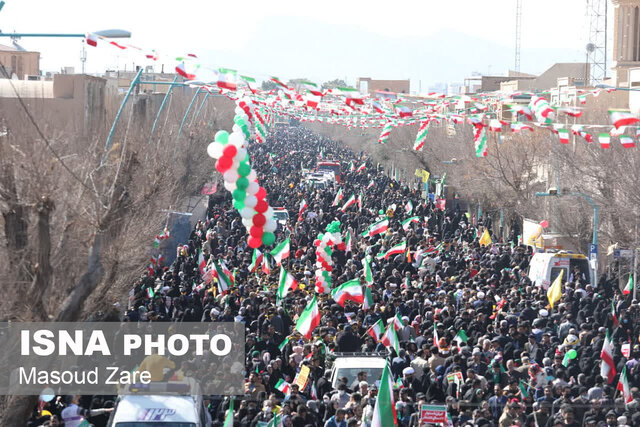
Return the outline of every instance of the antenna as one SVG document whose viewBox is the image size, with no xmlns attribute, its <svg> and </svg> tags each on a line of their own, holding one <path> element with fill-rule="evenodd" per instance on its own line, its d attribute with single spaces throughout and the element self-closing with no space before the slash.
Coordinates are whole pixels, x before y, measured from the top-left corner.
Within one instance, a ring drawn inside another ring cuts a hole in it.
<svg viewBox="0 0 640 427">
<path fill-rule="evenodd" d="M 590 69 L 585 71 L 585 86 L 590 80 L 593 85 L 601 83 L 606 76 L 607 64 L 606 65 L 607 41 L 607 6 L 608 0 L 587 0 L 587 15 L 589 19 L 589 34 L 588 43 L 586 47 L 587 61 Z"/>
<path fill-rule="evenodd" d="M 516 72 L 520 72 L 520 56 L 521 34 L 521 30 L 522 8 L 522 0 L 516 0 L 516 23 L 515 46 L 515 64 L 514 68 Z"/>
</svg>

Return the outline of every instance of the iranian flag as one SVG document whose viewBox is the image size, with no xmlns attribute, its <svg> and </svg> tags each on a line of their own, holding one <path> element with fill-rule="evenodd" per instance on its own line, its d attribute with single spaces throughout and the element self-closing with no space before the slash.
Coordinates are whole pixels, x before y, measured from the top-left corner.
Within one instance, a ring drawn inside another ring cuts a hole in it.
<svg viewBox="0 0 640 427">
<path fill-rule="evenodd" d="M 558 133 L 560 141 L 563 144 L 568 144 L 569 142 L 569 133 L 568 129 L 558 129 Z"/>
<path fill-rule="evenodd" d="M 273 257 L 276 262 L 276 265 L 279 266 L 282 264 L 282 260 L 288 258 L 290 254 L 290 238 L 287 239 L 275 247 L 270 253 Z"/>
<path fill-rule="evenodd" d="M 610 120 L 617 129 L 622 126 L 626 126 L 631 125 L 635 123 L 640 122 L 640 120 L 634 116 L 629 111 L 609 109 Z"/>
<path fill-rule="evenodd" d="M 626 148 L 634 148 L 635 146 L 635 142 L 631 136 L 623 135 L 620 136 L 620 141 L 623 147 Z"/>
<path fill-rule="evenodd" d="M 369 259 L 369 256 L 365 256 L 367 257 L 363 258 L 362 262 L 364 273 L 365 282 L 369 285 L 373 285 L 373 277 Z"/>
<path fill-rule="evenodd" d="M 275 388 L 281 392 L 286 395 L 289 395 L 291 390 L 291 385 L 287 382 L 282 379 L 281 379 L 276 383 Z"/>
<path fill-rule="evenodd" d="M 271 265 L 267 257 L 271 255 L 267 253 L 263 255 L 262 269 L 263 273 L 267 275 L 267 276 L 270 275 L 271 271 Z"/>
<path fill-rule="evenodd" d="M 223 427 L 233 427 L 234 421 L 234 401 L 235 400 L 231 399 L 230 402 L 226 417 L 224 422 Z"/>
<path fill-rule="evenodd" d="M 303 88 L 313 95 L 321 97 L 323 94 L 320 87 L 315 83 L 307 81 L 301 81 L 300 84 L 302 88 Z"/>
<path fill-rule="evenodd" d="M 358 90 L 352 88 L 338 87 L 339 93 L 346 97 L 346 103 L 349 105 L 354 104 L 363 105 L 364 101 L 361 95 Z"/>
<path fill-rule="evenodd" d="M 254 273 L 263 261 L 263 255 L 261 251 L 256 248 L 253 252 L 251 264 L 249 265 L 249 269 L 250 273 Z"/>
<path fill-rule="evenodd" d="M 500 120 L 496 119 L 491 119 L 489 123 L 489 130 L 495 132 L 501 132 L 502 130 L 502 123 Z"/>
<path fill-rule="evenodd" d="M 606 149 L 610 148 L 610 137 L 609 133 L 600 133 L 598 139 L 601 146 L 601 148 Z"/>
<path fill-rule="evenodd" d="M 366 188 L 367 190 L 371 188 L 375 185 L 375 181 L 373 180 L 371 180 L 369 184 L 368 184 Z"/>
<path fill-rule="evenodd" d="M 419 216 L 414 216 L 402 221 L 402 223 L 401 224 L 404 231 L 406 231 L 410 228 L 411 224 L 420 222 L 420 220 Z"/>
<path fill-rule="evenodd" d="M 95 47 L 97 46 L 98 37 L 96 34 L 92 33 L 87 33 L 85 36 L 85 40 L 88 45 Z"/>
<path fill-rule="evenodd" d="M 392 255 L 405 253 L 407 247 L 407 243 L 406 240 L 402 242 L 393 246 L 388 250 L 384 253 L 377 254 L 377 258 L 380 259 L 384 258 L 386 260 Z"/>
<path fill-rule="evenodd" d="M 612 300 L 611 306 L 611 310 L 612 318 L 613 322 L 616 327 L 620 326 L 619 320 L 616 311 L 616 309 L 614 301 Z"/>
<path fill-rule="evenodd" d="M 511 123 L 510 128 L 511 126 L 511 131 L 515 133 L 518 133 L 524 130 L 534 131 L 533 127 L 527 124 L 520 122 L 513 122 L 515 123 Z"/>
<path fill-rule="evenodd" d="M 613 381 L 616 374 L 615 364 L 613 358 L 613 345 L 609 335 L 609 331 L 607 329 L 605 340 L 601 352 L 600 356 L 602 361 L 601 364 L 601 370 L 600 374 L 604 379 L 605 377 L 610 385 Z"/>
<path fill-rule="evenodd" d="M 397 312 L 393 318 L 392 317 L 392 322 L 396 330 L 399 330 L 405 327 L 405 325 L 400 314 L 398 313 Z"/>
<path fill-rule="evenodd" d="M 300 316 L 296 324 L 295 329 L 303 335 L 306 339 L 310 339 L 313 331 L 320 323 L 320 314 L 319 309 L 317 301 L 315 293 L 313 297 Z"/>
<path fill-rule="evenodd" d="M 218 68 L 218 77 L 217 86 L 222 89 L 232 90 L 233 91 L 237 90 L 237 86 L 236 79 L 237 71 L 235 70 L 224 68 Z"/>
<path fill-rule="evenodd" d="M 251 92 L 255 94 L 256 93 L 258 88 L 257 83 L 255 78 L 241 75 L 241 79 L 247 84 L 247 86 Z"/>
<path fill-rule="evenodd" d="M 359 210 L 360 212 L 362 209 L 363 202 L 364 196 L 362 190 L 361 190 L 357 200 L 357 202 Z"/>
<path fill-rule="evenodd" d="M 379 342 L 380 339 L 385 330 L 384 325 L 381 319 L 378 319 L 375 324 L 372 325 L 367 331 L 368 334 L 373 337 L 376 342 Z"/>
<path fill-rule="evenodd" d="M 273 76 L 271 76 L 270 80 L 275 83 L 279 86 L 287 90 L 291 89 L 277 77 Z"/>
<path fill-rule="evenodd" d="M 342 200 L 343 196 L 342 188 L 340 188 L 337 193 L 331 206 L 333 207 L 338 205 L 339 201 Z"/>
<path fill-rule="evenodd" d="M 342 206 L 341 211 L 343 212 L 351 206 L 355 204 L 356 202 L 356 198 L 354 194 L 345 202 L 346 203 Z"/>
<path fill-rule="evenodd" d="M 302 221 L 302 216 L 305 210 L 307 209 L 308 205 L 305 199 L 302 199 L 300 203 L 299 209 L 298 222 Z"/>
<path fill-rule="evenodd" d="M 392 129 L 392 125 L 391 122 L 387 122 L 384 126 L 379 137 L 378 142 L 381 144 L 387 143 Z"/>
<path fill-rule="evenodd" d="M 201 249 L 199 249 L 198 264 L 201 275 L 204 275 L 205 271 L 206 263 L 206 261 L 203 254 Z"/>
<path fill-rule="evenodd" d="M 400 349 L 398 337 L 393 323 L 390 323 L 387 327 L 385 332 L 381 338 L 380 342 L 387 348 L 393 348 L 398 355 Z"/>
<path fill-rule="evenodd" d="M 280 269 L 279 284 L 276 295 L 278 301 L 283 300 L 290 291 L 295 291 L 298 287 L 298 283 L 293 275 L 289 273 L 282 267 Z"/>
<path fill-rule="evenodd" d="M 368 227 L 368 229 L 363 232 L 362 235 L 364 237 L 371 237 L 384 232 L 387 231 L 389 224 L 388 218 L 386 218 L 382 220 L 375 223 Z"/>
<path fill-rule="evenodd" d="M 393 381 L 390 370 L 387 364 L 384 369 L 381 377 L 379 390 L 374 408 L 374 412 L 372 418 L 371 427 L 395 427 L 398 425 L 393 394 Z"/>
<path fill-rule="evenodd" d="M 213 264 L 215 271 L 214 275 L 218 283 L 218 288 L 221 294 L 227 291 L 233 284 L 231 277 L 231 272 L 225 272 L 226 268 L 221 266 L 216 262 L 214 260 Z"/>
<path fill-rule="evenodd" d="M 192 73 L 187 72 L 184 61 L 183 61 L 175 67 L 175 71 L 181 76 L 187 80 L 194 80 L 196 79 L 196 75 Z"/>
<path fill-rule="evenodd" d="M 283 427 L 284 424 L 283 423 L 282 416 L 279 414 L 274 414 L 274 416 L 266 425 L 266 427 Z"/>
<path fill-rule="evenodd" d="M 633 401 L 633 398 L 630 391 L 629 381 L 628 380 L 626 370 L 626 366 L 622 370 L 616 389 L 622 392 L 624 399 L 625 405 Z"/>
<path fill-rule="evenodd" d="M 364 287 L 364 291 L 363 310 L 366 310 L 365 311 L 373 308 L 374 306 L 374 301 L 372 295 L 372 293 L 370 287 L 366 286 Z"/>
<path fill-rule="evenodd" d="M 311 94 L 307 94 L 304 99 L 305 99 L 307 107 L 315 109 L 319 109 L 318 108 L 322 97 Z"/>
<path fill-rule="evenodd" d="M 461 343 L 465 343 L 468 341 L 468 337 L 464 329 L 460 329 L 454 338 L 454 342 L 455 340 L 458 344 L 459 347 Z"/>
<path fill-rule="evenodd" d="M 350 231 L 348 230 L 347 230 L 344 241 L 345 245 L 345 252 L 351 252 L 352 250 L 352 236 Z"/>
<path fill-rule="evenodd" d="M 362 304 L 364 301 L 364 295 L 362 287 L 358 279 L 353 279 L 342 284 L 337 287 L 331 291 L 331 296 L 338 304 L 344 308 L 346 301 L 352 301 L 358 304 Z"/>
<path fill-rule="evenodd" d="M 414 207 L 412 202 L 410 199 L 405 205 L 404 207 L 407 214 L 411 214 L 413 210 Z"/>
<path fill-rule="evenodd" d="M 355 171 L 355 166 L 353 161 L 352 159 L 349 163 L 349 171 L 351 172 Z"/>
<path fill-rule="evenodd" d="M 624 289 L 623 288 L 623 293 L 624 295 L 628 295 L 632 293 L 634 285 L 633 276 L 634 275 L 630 274 L 628 280 L 628 281 Z"/>
<path fill-rule="evenodd" d="M 366 167 L 366 162 L 365 162 L 356 169 L 356 172 L 360 172 L 364 170 Z"/>
</svg>

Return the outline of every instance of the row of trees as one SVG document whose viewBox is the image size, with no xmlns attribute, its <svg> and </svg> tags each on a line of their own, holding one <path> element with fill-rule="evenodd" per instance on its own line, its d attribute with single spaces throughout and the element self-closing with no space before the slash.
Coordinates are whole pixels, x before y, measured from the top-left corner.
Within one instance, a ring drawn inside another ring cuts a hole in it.
<svg viewBox="0 0 640 427">
<path fill-rule="evenodd" d="M 214 131 L 232 123 L 233 103 L 225 98 L 209 98 L 196 121 L 194 110 L 186 121 L 180 137 L 177 132 L 192 94 L 176 91 L 162 113 L 153 137 L 149 131 L 162 95 L 138 95 L 131 99 L 123 113 L 111 146 L 105 149 L 106 137 L 114 118 L 114 111 L 105 111 L 106 120 L 92 133 L 83 128 L 83 118 L 73 114 L 55 111 L 50 100 L 37 99 L 6 101 L 0 109 L 0 193 L 0 280 L 4 295 L 0 309 L 2 320 L 33 321 L 75 321 L 89 318 L 106 319 L 115 302 L 126 308 L 128 291 L 149 262 L 154 238 L 164 228 L 166 216 L 160 210 L 181 206 L 186 198 L 199 193 L 203 184 L 211 179 L 213 167 L 205 151 Z M 35 403 L 35 397 L 15 397 L 2 402 L 4 419 L 0 423 L 5 426 L 23 425 Z M 117 96 L 102 106 L 118 105 L 122 98 Z"/>
<path fill-rule="evenodd" d="M 611 138 L 611 149 L 602 149 L 598 141 L 598 132 L 609 132 L 611 127 L 584 129 L 593 135 L 595 142 L 589 143 L 582 137 L 572 135 L 569 145 L 560 144 L 558 136 L 547 130 L 537 128 L 533 133 L 527 130 L 520 133 L 505 132 L 501 133 L 488 132 L 488 157 L 479 159 L 475 155 L 472 127 L 467 124 L 453 125 L 443 122 L 439 124 L 432 123 L 423 152 L 414 152 L 412 148 L 418 126 L 406 126 L 394 128 L 388 143 L 383 145 L 376 143 L 380 129 L 347 129 L 341 126 L 314 124 L 314 128 L 322 133 L 344 141 L 355 149 L 368 151 L 374 160 L 386 165 L 402 165 L 411 180 L 416 167 L 424 167 L 434 175 L 447 174 L 447 184 L 453 187 L 462 200 L 470 204 L 473 213 L 479 203 L 485 212 L 498 219 L 498 211 L 503 210 L 506 238 L 509 224 L 526 218 L 550 221 L 550 230 L 570 236 L 576 246 L 586 253 L 592 238 L 592 224 L 593 210 L 582 197 L 536 197 L 535 193 L 557 185 L 561 194 L 581 192 L 590 196 L 600 207 L 600 223 L 599 232 L 601 255 L 605 255 L 607 246 L 617 243 L 621 247 L 638 247 L 638 208 L 640 201 L 640 147 L 624 149 L 616 138 Z M 582 118 L 566 120 L 568 126 L 577 123 L 609 124 L 607 109 L 619 94 L 601 94 L 597 99 L 591 98 Z M 635 129 L 629 129 L 626 133 L 635 137 Z M 563 115 L 558 120 L 565 121 Z"/>
</svg>

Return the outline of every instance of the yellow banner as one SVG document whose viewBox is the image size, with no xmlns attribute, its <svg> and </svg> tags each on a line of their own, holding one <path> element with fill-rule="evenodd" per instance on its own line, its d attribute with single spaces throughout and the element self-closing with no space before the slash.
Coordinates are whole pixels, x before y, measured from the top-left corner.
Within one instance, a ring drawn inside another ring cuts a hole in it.
<svg viewBox="0 0 640 427">
<path fill-rule="evenodd" d="M 307 365 L 303 365 L 300 370 L 294 383 L 298 385 L 300 390 L 302 391 L 305 387 L 309 377 L 310 369 Z"/>
</svg>

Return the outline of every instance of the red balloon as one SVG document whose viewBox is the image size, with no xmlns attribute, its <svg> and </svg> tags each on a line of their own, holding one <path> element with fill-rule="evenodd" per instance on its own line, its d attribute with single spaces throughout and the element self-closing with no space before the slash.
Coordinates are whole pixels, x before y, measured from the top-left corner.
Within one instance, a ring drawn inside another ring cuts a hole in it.
<svg viewBox="0 0 640 427">
<path fill-rule="evenodd" d="M 338 249 L 342 251 L 344 251 L 346 248 L 346 244 L 343 242 L 342 242 L 338 245 Z"/>
<path fill-rule="evenodd" d="M 218 170 L 223 169 L 221 172 L 228 170 L 232 165 L 233 163 L 233 157 L 223 156 L 217 160 L 217 166 L 216 166 Z M 219 164 L 219 169 L 218 167 Z"/>
<path fill-rule="evenodd" d="M 321 241 L 319 239 L 315 239 L 313 243 L 316 247 L 320 245 Z"/>
<path fill-rule="evenodd" d="M 235 156 L 237 153 L 237 149 L 234 145 L 228 144 L 223 150 L 224 157 L 225 156 L 227 156 L 231 158 L 235 157 Z"/>
<path fill-rule="evenodd" d="M 261 227 L 254 226 L 250 228 L 250 235 L 253 237 L 259 238 L 261 239 L 264 232 L 264 229 Z"/>
<path fill-rule="evenodd" d="M 255 215 L 254 214 L 253 221 L 254 226 L 261 227 L 263 227 L 266 222 L 266 219 L 264 215 L 260 213 L 259 213 Z"/>
<path fill-rule="evenodd" d="M 259 213 L 261 214 L 265 212 L 268 208 L 268 204 L 265 200 L 261 200 L 259 199 L 254 209 Z"/>
<path fill-rule="evenodd" d="M 266 191 L 263 187 L 259 187 L 258 192 L 257 190 L 256 196 L 259 200 L 261 199 L 265 199 L 266 197 Z"/>
<path fill-rule="evenodd" d="M 248 240 L 248 244 L 251 248 L 255 249 L 260 247 L 262 243 L 260 238 L 253 237 L 249 237 Z"/>
<path fill-rule="evenodd" d="M 225 166 L 224 162 L 222 162 L 222 159 L 224 159 L 224 157 L 222 157 L 218 159 L 215 164 L 216 170 L 222 174 L 228 170 L 229 168 L 229 166 Z"/>
</svg>

